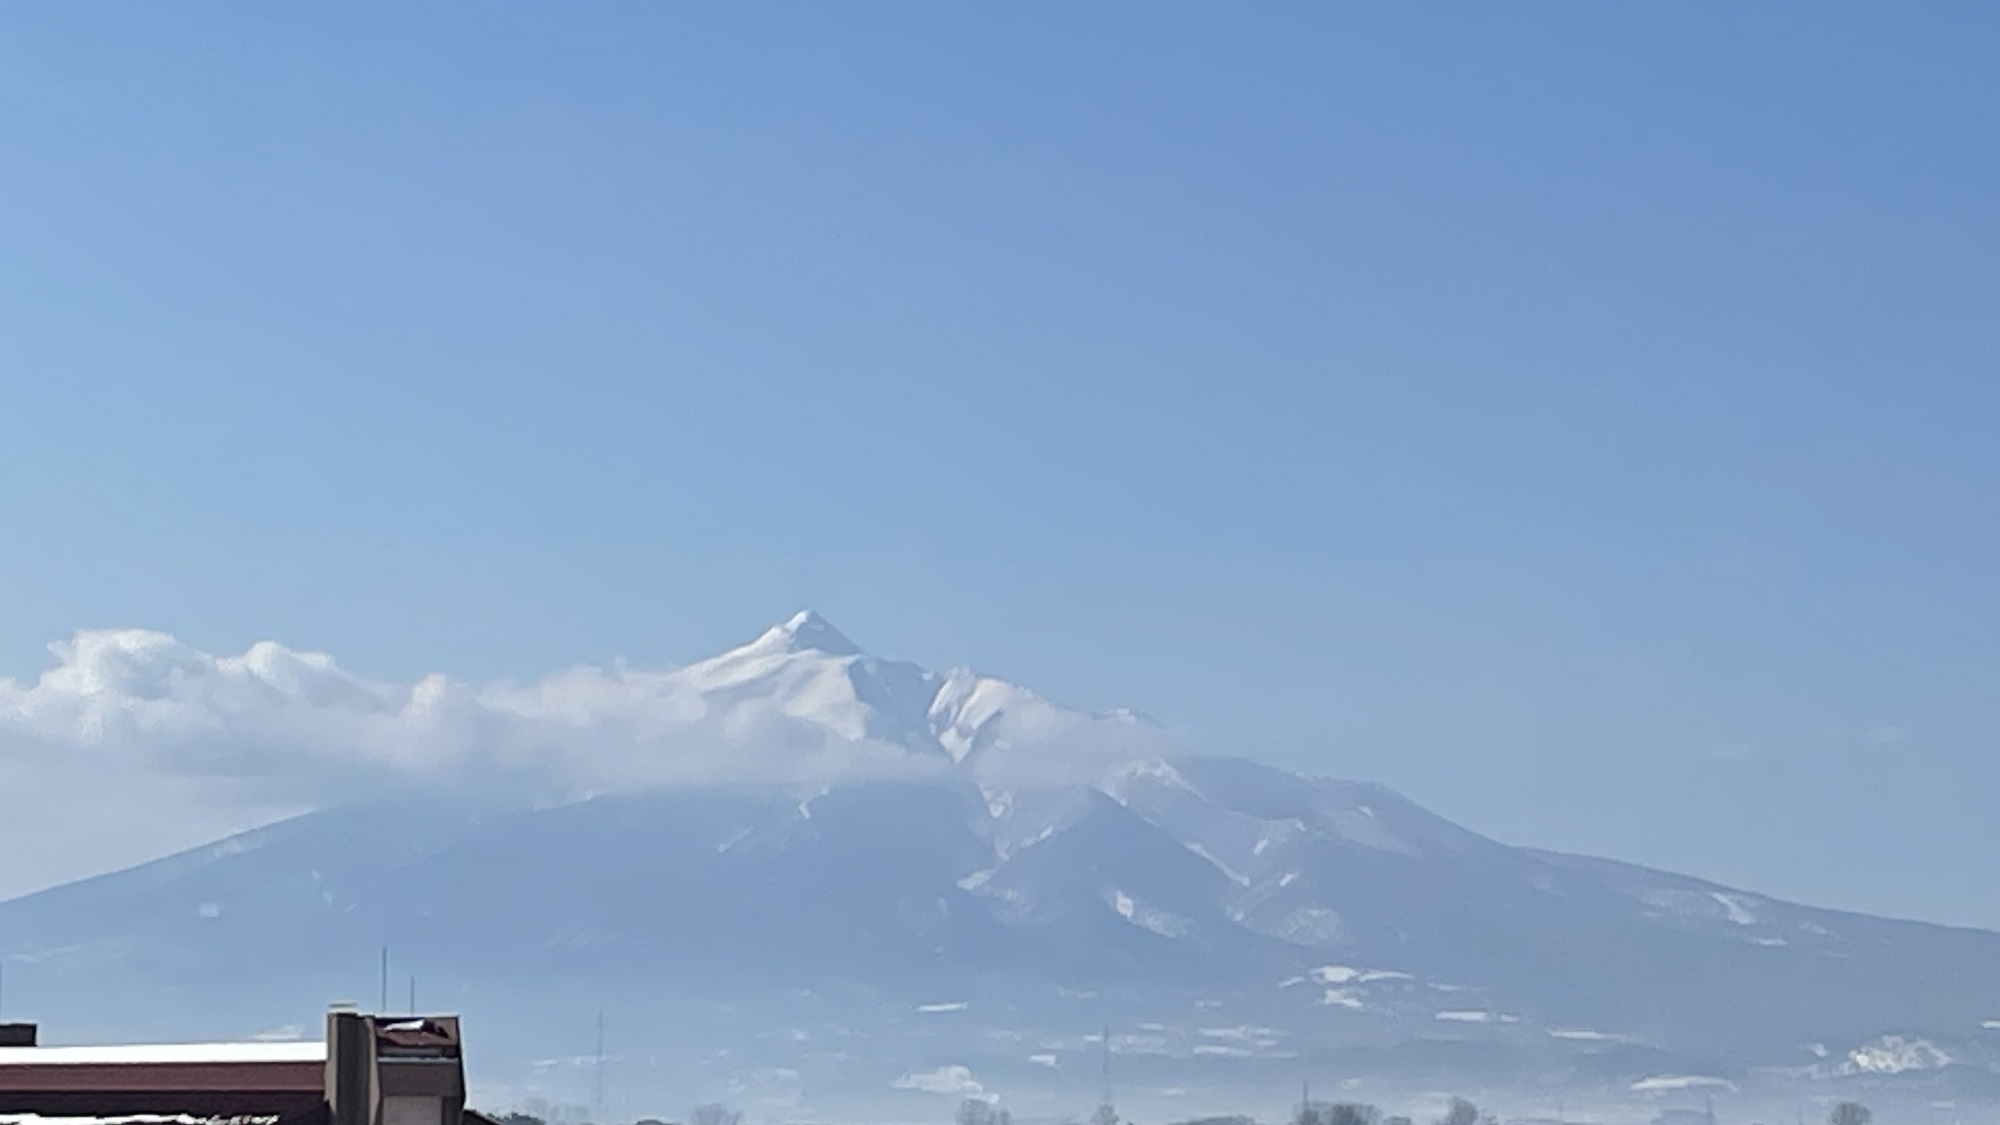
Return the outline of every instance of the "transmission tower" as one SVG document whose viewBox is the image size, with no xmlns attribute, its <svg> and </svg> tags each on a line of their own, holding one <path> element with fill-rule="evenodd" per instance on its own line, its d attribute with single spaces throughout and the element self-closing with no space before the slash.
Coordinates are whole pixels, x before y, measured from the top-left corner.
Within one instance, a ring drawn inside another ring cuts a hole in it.
<svg viewBox="0 0 2000 1125">
<path fill-rule="evenodd" d="M 1100 1104 L 1092 1118 L 1092 1125 L 1119 1125 L 1120 1119 L 1115 1109 L 1111 1067 L 1111 1034 L 1108 1024 L 1103 1028 L 1101 1043 L 1101 1093 Z"/>
</svg>

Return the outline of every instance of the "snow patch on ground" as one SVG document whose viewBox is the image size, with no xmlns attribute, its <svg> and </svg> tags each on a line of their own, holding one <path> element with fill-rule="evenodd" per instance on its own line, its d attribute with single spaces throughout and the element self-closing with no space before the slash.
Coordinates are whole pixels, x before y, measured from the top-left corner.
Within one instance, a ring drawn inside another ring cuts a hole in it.
<svg viewBox="0 0 2000 1125">
<path fill-rule="evenodd" d="M 1747 900 L 1742 897 L 1713 891 L 1710 897 L 1723 908 L 1729 921 L 1736 925 L 1745 926 L 1757 924 L 1758 918 Z"/>
<path fill-rule="evenodd" d="M 1246 888 L 1252 885 L 1250 877 L 1235 870 L 1214 855 L 1199 843 L 1190 843 L 1185 845 L 1192 853 L 1198 856 L 1220 871 L 1234 883 Z"/>
<path fill-rule="evenodd" d="M 1269 829 L 1262 833 L 1252 848 L 1252 855 L 1261 856 L 1271 847 L 1283 843 L 1291 837 L 1305 833 L 1308 829 L 1304 822 L 1296 818 L 1291 818 L 1275 824 Z"/>
<path fill-rule="evenodd" d="M 891 1084 L 894 1089 L 961 1097 L 979 1098 L 985 1094 L 985 1089 L 968 1066 L 953 1064 L 936 1067 L 929 1070 L 906 1073 Z"/>
<path fill-rule="evenodd" d="M 1943 1068 L 1954 1061 L 1952 1056 L 1928 1040 L 1897 1035 L 1887 1035 L 1849 1051 L 1839 1070 L 1846 1075 L 1890 1075 Z"/>
<path fill-rule="evenodd" d="M 1261 1046 L 1273 1046 L 1285 1036 L 1282 1031 L 1269 1027 L 1253 1025 L 1241 1025 L 1232 1027 L 1198 1028 L 1198 1034 L 1205 1038 L 1251 1043 Z"/>
<path fill-rule="evenodd" d="M 1666 1092 L 1706 1088 L 1727 1090 L 1733 1092 L 1737 1091 L 1737 1086 L 1728 1080 L 1711 1076 L 1689 1075 L 1661 1075 L 1642 1079 L 1632 1084 L 1630 1090 L 1641 1093 Z"/>
<path fill-rule="evenodd" d="M 1316 907 L 1308 907 L 1292 912 L 1268 932 L 1275 937 L 1294 944 L 1310 946 L 1327 945 L 1337 940 L 1343 932 L 1343 925 L 1339 914 L 1331 909 Z"/>
<path fill-rule="evenodd" d="M 0 1064 L 29 1063 L 40 1065 L 70 1065 L 325 1062 L 327 1055 L 324 1041 L 259 1041 L 259 1042 L 15 1048 L 0 1048 Z"/>
<path fill-rule="evenodd" d="M 1120 890 L 1114 889 L 1109 896 L 1109 904 L 1122 917 L 1136 925 L 1164 937 L 1177 938 L 1184 937 L 1193 926 L 1187 919 L 1169 912 L 1147 907 Z"/>
<path fill-rule="evenodd" d="M 1363 985 L 1388 981 L 1405 981 L 1414 979 L 1410 974 L 1397 971 L 1362 969 L 1341 965 L 1326 965 L 1311 970 L 1306 978 L 1300 978 L 1281 984 L 1283 988 L 1293 983 L 1302 983 L 1306 979 L 1325 987 L 1321 1005 L 1358 1009 L 1363 1007 L 1360 997 L 1349 985 Z"/>
<path fill-rule="evenodd" d="M 1160 760 L 1133 762 L 1116 768 L 1112 773 L 1111 784 L 1116 789 L 1117 783 L 1141 778 L 1154 781 L 1192 793 L 1197 792 L 1181 773 L 1168 763 Z"/>
</svg>

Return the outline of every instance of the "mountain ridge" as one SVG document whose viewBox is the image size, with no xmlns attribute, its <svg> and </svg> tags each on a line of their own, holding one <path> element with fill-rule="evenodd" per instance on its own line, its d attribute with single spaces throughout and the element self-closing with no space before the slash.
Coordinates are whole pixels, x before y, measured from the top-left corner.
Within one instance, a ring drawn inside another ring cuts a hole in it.
<svg viewBox="0 0 2000 1125">
<path fill-rule="evenodd" d="M 80 1019 L 163 1018 L 186 992 L 237 980 L 243 1021 L 319 1005 L 363 978 L 378 947 L 413 948 L 474 1007 L 502 1014 L 651 995 L 670 1007 L 720 1000 L 795 1027 L 830 996 L 848 997 L 870 1042 L 953 1043 L 954 1055 L 1000 1069 L 1046 1051 L 1006 1053 L 1004 1035 L 1051 1043 L 1082 1002 L 1193 1037 L 1222 1019 L 1269 1032 L 1192 1056 L 1255 1070 L 1308 1054 L 1449 1043 L 1527 1068 L 1613 1067 L 1618 1050 L 1733 1059 L 1731 1074 L 1816 1065 L 1806 1047 L 1859 1051 L 1908 1080 L 1963 1083 L 2000 1072 L 1988 1020 L 2000 1020 L 2000 934 L 1826 910 L 1636 865 L 1506 845 L 1458 825 L 1377 783 L 1304 776 L 1252 761 L 1192 754 L 1135 716 L 1072 711 L 1002 679 L 875 658 L 808 611 L 709 661 L 587 684 L 594 694 L 617 689 L 626 743 L 603 749 L 604 761 L 651 760 L 719 730 L 765 758 L 763 775 L 637 783 L 547 803 L 477 791 L 337 806 L 141 866 L 0 903 L 0 957 L 18 965 L 9 989 Z M 1004 1022 L 975 1028 L 907 1022 L 943 997 Z M 767 768 L 791 755 L 811 763 L 864 761 L 852 772 Z M 820 1060 L 820 1081 L 847 1081 L 852 1063 Z M 894 754 L 844 758 L 828 748 L 872 745 Z M 716 1034 L 758 1036 L 756 1021 Z"/>
</svg>

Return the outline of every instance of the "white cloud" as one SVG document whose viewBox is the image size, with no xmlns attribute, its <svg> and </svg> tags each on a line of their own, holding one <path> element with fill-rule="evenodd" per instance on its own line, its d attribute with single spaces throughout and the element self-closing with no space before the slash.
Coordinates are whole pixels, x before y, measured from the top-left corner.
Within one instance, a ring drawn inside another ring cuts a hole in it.
<svg viewBox="0 0 2000 1125">
<path fill-rule="evenodd" d="M 549 801 L 680 785 L 719 783 L 777 784 L 809 791 L 856 779 L 922 777 L 961 769 L 983 784 L 1011 789 L 1101 783 L 1123 763 L 1174 756 L 1178 748 L 1160 727 L 1130 713 L 1094 715 L 1063 708 L 1010 683 L 961 671 L 941 675 L 863 656 L 816 616 L 802 615 L 742 648 L 682 670 L 579 666 L 527 682 L 472 683 L 437 674 L 406 683 L 369 680 L 327 656 L 264 641 L 237 655 L 213 655 L 152 630 L 86 630 L 50 647 L 54 664 L 33 682 L 0 678 L 0 898 L 151 858 L 314 808 L 366 796 L 430 788 Z"/>
<path fill-rule="evenodd" d="M 159 632 L 93 629 L 51 646 L 55 664 L 32 683 L 0 678 L 0 897 L 142 860 L 322 805 L 388 789 L 439 786 L 563 799 L 603 792 L 711 782 L 758 782 L 812 787 L 856 777 L 916 776 L 949 767 L 947 759 L 844 733 L 826 723 L 787 713 L 776 699 L 734 695 L 718 698 L 679 672 L 580 667 L 524 683 L 472 684 L 436 674 L 408 684 L 357 677 L 328 656 L 264 642 L 237 656 L 213 656 Z"/>
<path fill-rule="evenodd" d="M 1003 789 L 1103 784 L 1116 768 L 1135 762 L 1179 756 L 1181 747 L 1166 729 L 1128 710 L 1099 715 L 1062 707 L 1016 685 L 961 670 L 946 675 L 941 684 L 934 711 L 948 712 L 952 718 L 939 739 L 952 755 L 972 761 L 975 776 L 985 785 Z"/>
<path fill-rule="evenodd" d="M 404 685 L 355 677 L 325 654 L 297 652 L 268 641 L 239 656 L 215 657 L 156 632 L 81 631 L 71 641 L 51 646 L 59 663 L 31 686 L 0 679 L 0 730 L 8 740 L 119 763 L 160 765 L 181 776 L 234 779 L 269 791 L 324 800 L 394 780 L 553 786 L 570 793 L 716 780 L 807 784 L 862 774 L 918 772 L 935 766 L 894 745 L 834 734 L 825 725 L 786 714 L 774 701 L 739 697 L 720 707 L 677 672 L 577 667 L 525 684 L 471 685 L 438 674 Z"/>
</svg>

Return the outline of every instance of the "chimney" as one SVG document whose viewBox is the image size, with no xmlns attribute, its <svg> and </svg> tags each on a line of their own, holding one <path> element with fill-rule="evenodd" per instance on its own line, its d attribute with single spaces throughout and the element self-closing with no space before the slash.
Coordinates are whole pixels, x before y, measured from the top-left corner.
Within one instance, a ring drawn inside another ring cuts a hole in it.
<svg viewBox="0 0 2000 1125">
<path fill-rule="evenodd" d="M 34 1023 L 18 1022 L 0 1023 L 0 1048 L 30 1048 L 38 1045 L 38 1025 Z"/>
</svg>

